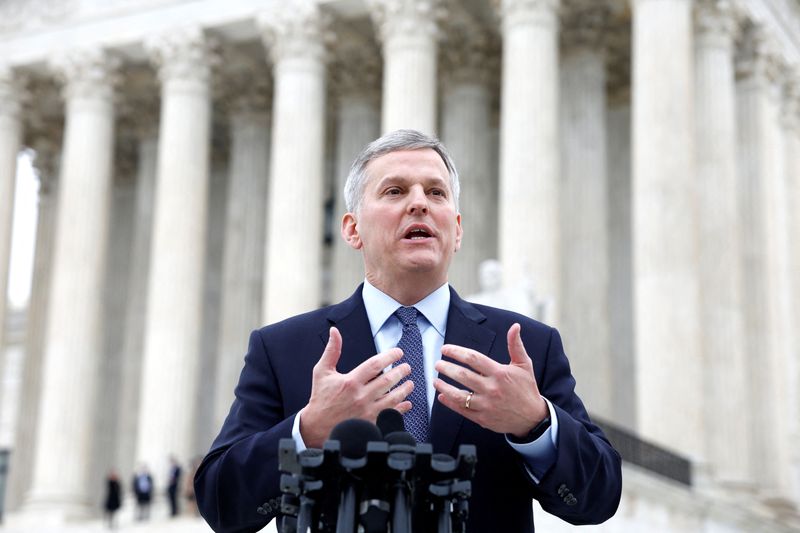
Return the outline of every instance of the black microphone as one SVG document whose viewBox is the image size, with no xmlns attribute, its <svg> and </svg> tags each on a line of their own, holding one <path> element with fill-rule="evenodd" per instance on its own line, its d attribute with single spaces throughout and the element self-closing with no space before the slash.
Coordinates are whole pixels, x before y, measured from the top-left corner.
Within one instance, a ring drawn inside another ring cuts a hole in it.
<svg viewBox="0 0 800 533">
<path fill-rule="evenodd" d="M 405 427 L 403 417 L 401 413 L 394 409 L 384 409 L 378 414 L 376 423 L 382 434 L 385 440 L 388 434 L 396 432 L 405 432 Z"/>
<path fill-rule="evenodd" d="M 394 454 L 390 462 L 396 465 L 405 465 L 405 468 L 411 468 L 416 441 L 412 435 L 406 431 L 402 414 L 394 409 L 385 409 L 378 414 L 377 424 L 383 434 L 383 439 L 390 444 L 390 454 Z M 410 482 L 406 475 L 408 470 L 398 470 L 392 487 L 391 528 L 392 533 L 410 533 L 412 528 L 411 521 Z"/>
<path fill-rule="evenodd" d="M 300 505 L 298 511 L 298 516 L 296 526 L 296 532 L 306 533 L 312 530 L 313 523 L 312 516 L 316 501 L 304 493 L 300 498 Z M 298 458 L 301 464 L 319 457 L 323 455 L 323 449 L 308 448 L 300 452 Z"/>
<path fill-rule="evenodd" d="M 340 444 L 340 451 L 343 458 L 353 460 L 365 458 L 367 451 L 367 442 L 381 440 L 381 432 L 373 423 L 360 419 L 349 419 L 341 422 L 334 427 L 330 435 L 330 440 L 338 440 Z M 356 511 L 357 497 L 355 480 L 349 476 L 345 476 L 344 483 L 337 518 L 336 533 L 356 533 Z"/>
<path fill-rule="evenodd" d="M 336 425 L 331 432 L 329 439 L 340 441 L 341 456 L 350 459 L 356 459 L 363 458 L 366 454 L 368 441 L 382 441 L 382 435 L 377 426 L 365 420 L 361 419 L 352 418 L 343 421 Z"/>
</svg>

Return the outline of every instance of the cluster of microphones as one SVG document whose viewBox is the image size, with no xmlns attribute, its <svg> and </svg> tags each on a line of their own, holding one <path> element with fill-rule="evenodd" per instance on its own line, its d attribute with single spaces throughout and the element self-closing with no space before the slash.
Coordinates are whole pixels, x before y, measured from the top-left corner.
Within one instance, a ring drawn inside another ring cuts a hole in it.
<svg viewBox="0 0 800 533">
<path fill-rule="evenodd" d="M 396 410 L 386 409 L 377 416 L 377 425 L 361 419 L 348 419 L 335 426 L 322 449 L 308 449 L 298 453 L 294 439 L 282 439 L 279 448 L 279 465 L 281 472 L 281 512 L 283 516 L 282 533 L 409 533 L 431 532 L 444 533 L 465 532 L 471 486 L 477 460 L 474 445 L 461 445 L 455 458 L 447 454 L 433 453 L 431 443 L 418 443 L 405 429 L 402 415 Z"/>
</svg>

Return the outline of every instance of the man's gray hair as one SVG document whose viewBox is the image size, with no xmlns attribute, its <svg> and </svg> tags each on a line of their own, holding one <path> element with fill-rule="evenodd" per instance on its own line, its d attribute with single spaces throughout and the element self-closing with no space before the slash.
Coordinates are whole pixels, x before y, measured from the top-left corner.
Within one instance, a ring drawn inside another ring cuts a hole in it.
<svg viewBox="0 0 800 533">
<path fill-rule="evenodd" d="M 426 135 L 416 130 L 406 129 L 400 129 L 386 134 L 371 143 L 360 153 L 351 166 L 344 188 L 344 198 L 347 211 L 356 213 L 362 201 L 365 187 L 368 178 L 366 168 L 371 161 L 392 152 L 407 150 L 432 149 L 439 154 L 448 171 L 450 179 L 450 187 L 456 210 L 458 213 L 460 188 L 458 173 L 451 157 L 442 143 L 435 137 Z"/>
</svg>

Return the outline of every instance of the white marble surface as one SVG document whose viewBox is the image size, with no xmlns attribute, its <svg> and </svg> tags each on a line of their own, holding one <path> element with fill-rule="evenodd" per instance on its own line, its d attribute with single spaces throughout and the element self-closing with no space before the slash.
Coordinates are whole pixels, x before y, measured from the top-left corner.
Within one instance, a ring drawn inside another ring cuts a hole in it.
<svg viewBox="0 0 800 533">
<path fill-rule="evenodd" d="M 697 408 L 702 400 L 702 364 L 697 269 L 694 143 L 692 16 L 692 2 L 685 0 L 636 0 L 633 5 L 632 154 L 632 201 L 634 308 L 637 402 L 637 427 L 641 435 L 658 443 L 681 451 L 694 459 L 701 459 L 705 451 L 702 410 Z"/>
</svg>

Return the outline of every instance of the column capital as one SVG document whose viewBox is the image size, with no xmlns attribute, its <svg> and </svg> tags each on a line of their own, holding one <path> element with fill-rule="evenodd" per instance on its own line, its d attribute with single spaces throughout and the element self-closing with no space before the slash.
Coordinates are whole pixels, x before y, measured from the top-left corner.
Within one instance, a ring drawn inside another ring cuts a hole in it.
<svg viewBox="0 0 800 533">
<path fill-rule="evenodd" d="M 332 51 L 332 67 L 330 71 L 330 89 L 335 97 L 357 95 L 367 98 L 377 105 L 379 101 L 383 67 L 379 47 L 376 42 L 357 32 L 345 30 L 337 33 L 337 40 Z"/>
<path fill-rule="evenodd" d="M 220 83 L 214 85 L 215 99 L 227 115 L 242 113 L 264 113 L 269 112 L 273 86 L 268 67 L 262 57 L 256 57 L 247 50 L 231 47 L 223 47 L 221 51 Z"/>
<path fill-rule="evenodd" d="M 396 35 L 421 35 L 436 38 L 439 31 L 438 22 L 442 17 L 441 0 L 367 0 L 367 4 L 371 17 L 376 28 L 379 39 L 384 42 Z"/>
<path fill-rule="evenodd" d="M 121 62 L 119 58 L 100 48 L 88 48 L 71 50 L 55 57 L 50 61 L 50 66 L 59 81 L 64 84 L 62 95 L 68 101 L 74 99 L 94 99 L 111 102 L 114 96 L 114 89 L 119 80 L 118 71 Z"/>
<path fill-rule="evenodd" d="M 440 49 L 440 53 L 443 75 L 446 83 L 476 82 L 486 86 L 499 79 L 500 57 L 500 44 L 480 21 L 463 9 L 457 9 L 450 14 L 442 25 L 444 41 Z"/>
<path fill-rule="evenodd" d="M 205 36 L 201 28 L 197 26 L 188 26 L 153 36 L 144 42 L 145 47 L 158 71 L 158 76 L 162 83 L 170 81 L 183 81 L 209 83 L 211 77 L 212 69 L 218 61 L 215 52 L 215 42 Z"/>
<path fill-rule="evenodd" d="M 558 14 L 561 4 L 561 0 L 491 0 L 500 16 L 505 30 L 520 24 L 533 24 L 551 26 L 557 25 L 558 19 Z"/>
<path fill-rule="evenodd" d="M 743 29 L 742 37 L 735 60 L 736 73 L 737 79 L 750 79 L 763 86 L 774 86 L 779 79 L 781 66 L 780 58 L 775 46 L 762 26 L 747 21 Z"/>
<path fill-rule="evenodd" d="M 561 20 L 562 30 L 561 35 L 562 45 L 567 49 L 588 49 L 603 51 L 607 43 L 606 38 L 609 31 L 610 17 L 611 12 L 609 6 L 602 2 L 594 1 L 590 2 L 574 2 L 564 5 L 561 14 Z"/>
<path fill-rule="evenodd" d="M 725 47 L 731 47 L 739 29 L 739 15 L 730 0 L 698 0 L 695 5 L 695 22 L 698 45 L 713 45 Z"/>
<path fill-rule="evenodd" d="M 304 58 L 309 58 L 324 62 L 327 58 L 326 47 L 332 40 L 332 36 L 329 30 L 331 19 L 330 15 L 321 9 L 318 0 L 287 0 L 279 4 L 276 4 L 273 8 L 258 15 L 256 21 L 261 32 L 264 45 L 269 51 L 272 61 L 276 64 L 285 59 Z"/>
<path fill-rule="evenodd" d="M 0 117 L 9 117 L 15 119 L 20 119 L 23 105 L 29 100 L 27 89 L 27 80 L 16 74 L 9 66 L 0 64 Z"/>
</svg>

